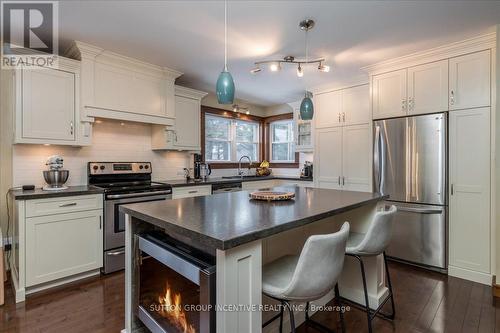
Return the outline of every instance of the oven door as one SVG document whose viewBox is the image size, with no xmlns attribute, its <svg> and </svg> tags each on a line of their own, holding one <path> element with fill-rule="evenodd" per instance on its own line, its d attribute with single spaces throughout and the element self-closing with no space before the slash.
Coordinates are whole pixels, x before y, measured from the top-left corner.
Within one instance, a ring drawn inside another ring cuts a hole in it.
<svg viewBox="0 0 500 333">
<path fill-rule="evenodd" d="M 125 214 L 119 211 L 120 205 L 143 202 L 156 201 L 171 199 L 171 191 L 160 191 L 156 192 L 123 194 L 114 194 L 106 196 L 105 205 L 104 230 L 104 251 L 125 246 L 125 237 L 124 233 L 125 229 Z"/>
</svg>

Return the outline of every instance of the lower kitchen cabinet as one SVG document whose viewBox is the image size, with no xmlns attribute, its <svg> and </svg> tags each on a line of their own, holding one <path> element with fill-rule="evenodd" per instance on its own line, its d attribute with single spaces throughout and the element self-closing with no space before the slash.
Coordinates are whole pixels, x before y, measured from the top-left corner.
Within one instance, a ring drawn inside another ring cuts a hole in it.
<svg viewBox="0 0 500 333">
<path fill-rule="evenodd" d="M 26 218 L 26 287 L 28 287 L 102 267 L 103 256 L 102 210 L 94 210 L 73 213 Z"/>
<path fill-rule="evenodd" d="M 22 200 L 16 200 L 11 209 L 11 217 L 13 218 L 12 233 L 13 242 L 11 260 L 9 261 L 16 302 L 23 302 L 27 294 L 56 286 L 93 275 L 98 274 L 103 262 L 103 194 L 82 195 Z"/>
<path fill-rule="evenodd" d="M 449 226 L 449 274 L 470 280 L 491 285 L 491 231 L 490 214 L 491 216 L 490 195 L 491 187 L 490 174 L 491 163 L 490 156 L 490 108 L 479 108 L 450 112 L 449 125 L 449 168 L 450 198 L 449 209 L 450 213 Z"/>
<path fill-rule="evenodd" d="M 367 124 L 330 128 L 318 129 L 316 133 L 315 160 L 315 182 L 318 187 L 334 189 L 339 189 L 357 191 L 371 191 L 371 126 Z"/>
</svg>

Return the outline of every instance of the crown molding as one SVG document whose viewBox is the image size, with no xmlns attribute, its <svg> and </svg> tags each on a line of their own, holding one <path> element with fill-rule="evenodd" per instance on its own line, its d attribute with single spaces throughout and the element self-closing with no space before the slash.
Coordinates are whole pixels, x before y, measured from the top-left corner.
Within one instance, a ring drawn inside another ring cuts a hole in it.
<svg viewBox="0 0 500 333">
<path fill-rule="evenodd" d="M 366 79 L 365 79 L 358 82 L 346 85 L 340 86 L 336 86 L 329 88 L 325 88 L 315 91 L 314 90 L 314 95 L 317 95 L 331 92 L 336 91 L 343 90 L 351 88 L 353 88 L 365 85 L 369 85 L 369 81 Z"/>
<path fill-rule="evenodd" d="M 360 68 L 372 75 L 387 72 L 417 65 L 441 60 L 479 51 L 495 48 L 497 36 L 495 31 L 457 42 L 451 43 L 441 46 L 423 51 L 417 52 L 403 56 L 384 61 L 371 65 Z"/>
<path fill-rule="evenodd" d="M 189 98 L 199 99 L 200 100 L 208 94 L 208 93 L 190 88 L 185 87 L 181 86 L 175 85 L 175 95 L 181 96 Z"/>
</svg>

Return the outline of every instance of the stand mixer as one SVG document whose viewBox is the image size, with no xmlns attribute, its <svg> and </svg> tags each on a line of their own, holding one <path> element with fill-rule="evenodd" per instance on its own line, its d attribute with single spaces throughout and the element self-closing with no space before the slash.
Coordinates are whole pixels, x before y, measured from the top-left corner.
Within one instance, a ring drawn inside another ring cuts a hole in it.
<svg viewBox="0 0 500 333">
<path fill-rule="evenodd" d="M 43 171 L 44 180 L 48 184 L 43 187 L 43 190 L 52 191 L 63 190 L 69 188 L 63 184 L 67 181 L 69 175 L 69 170 L 63 170 L 63 158 L 57 154 L 52 156 L 48 157 L 46 164 L 50 170 Z"/>
</svg>

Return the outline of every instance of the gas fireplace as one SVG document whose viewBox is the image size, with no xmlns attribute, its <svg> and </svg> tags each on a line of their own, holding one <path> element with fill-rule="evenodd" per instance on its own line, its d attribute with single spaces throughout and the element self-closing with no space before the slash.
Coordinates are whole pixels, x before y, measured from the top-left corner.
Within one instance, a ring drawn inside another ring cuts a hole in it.
<svg viewBox="0 0 500 333">
<path fill-rule="evenodd" d="M 137 316 L 141 321 L 151 332 L 186 333 L 204 333 L 215 332 L 215 258 L 170 238 L 166 234 L 159 232 L 152 232 L 138 236 L 139 249 L 141 252 L 138 282 L 138 297 Z"/>
</svg>

